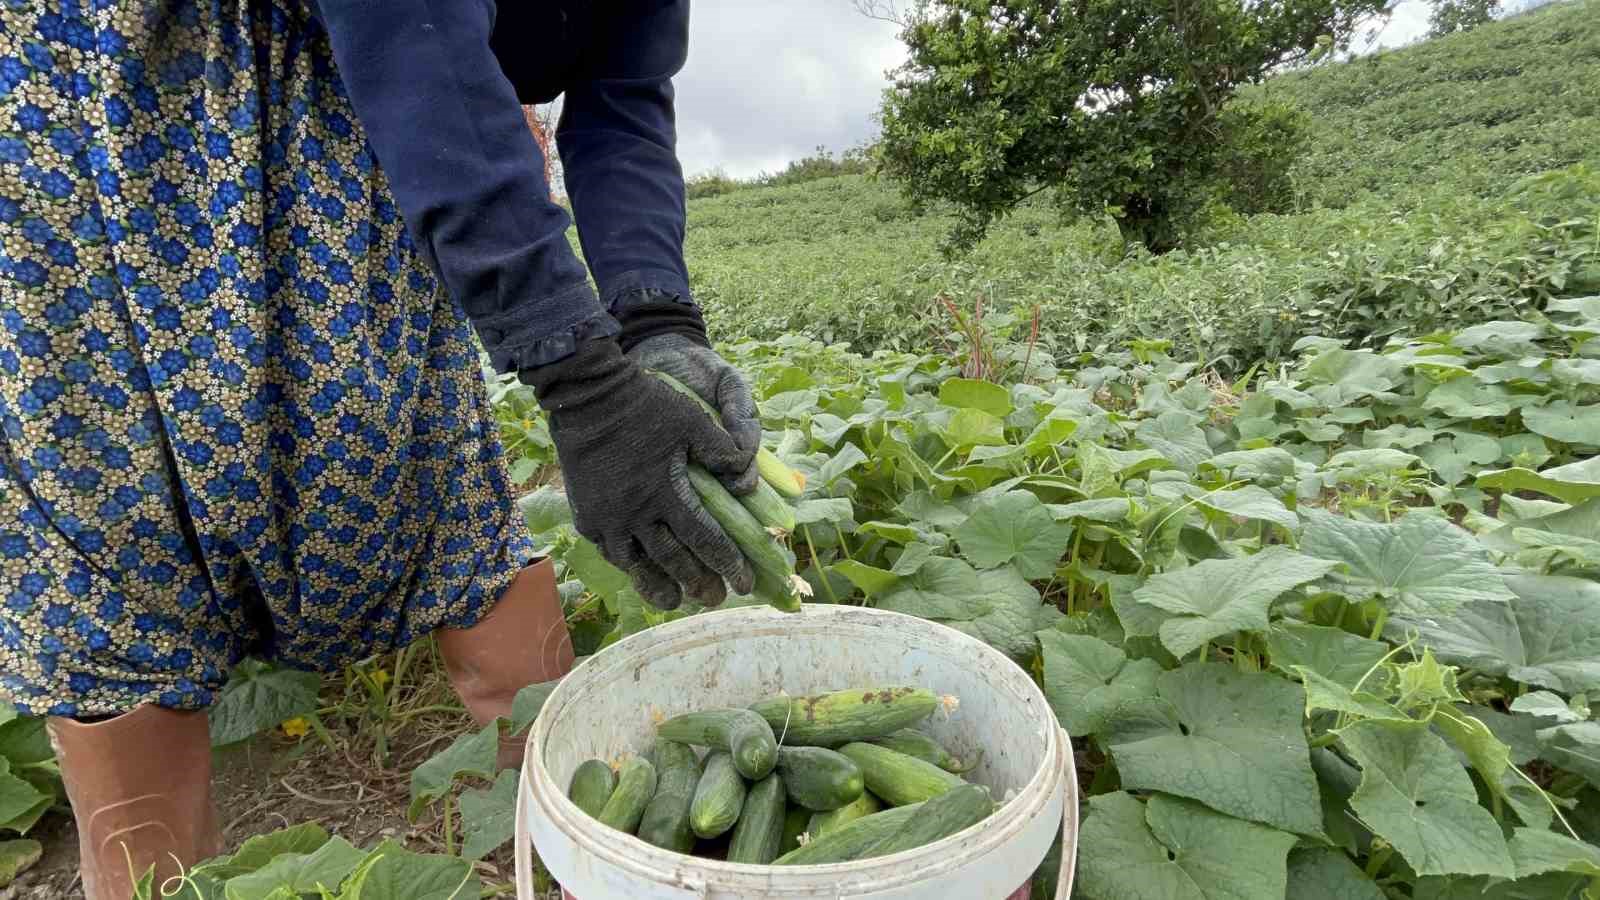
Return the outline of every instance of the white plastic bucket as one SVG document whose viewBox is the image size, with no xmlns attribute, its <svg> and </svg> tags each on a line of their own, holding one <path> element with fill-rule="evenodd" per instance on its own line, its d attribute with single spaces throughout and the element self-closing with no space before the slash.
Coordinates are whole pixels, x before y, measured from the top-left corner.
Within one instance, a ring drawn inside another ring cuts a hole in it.
<svg viewBox="0 0 1600 900">
<path fill-rule="evenodd" d="M 1002 654 L 963 633 L 923 619 L 861 607 L 810 605 L 796 616 L 756 606 L 705 613 L 636 634 L 582 662 L 550 695 L 531 734 L 520 781 L 516 827 L 518 897 L 534 900 L 531 849 L 565 889 L 579 900 L 729 900 L 754 897 L 994 900 L 1007 897 L 1034 873 L 1059 831 L 1064 837 L 1057 900 L 1070 898 L 1075 861 L 1078 792 L 1070 742 L 1033 680 Z M 966 776 L 1010 801 L 984 822 L 934 844 L 880 858 L 826 866 L 780 867 L 734 864 L 673 853 L 602 825 L 567 800 L 566 787 L 579 764 L 590 758 L 612 759 L 649 748 L 658 718 L 715 706 L 745 705 L 778 693 L 803 694 L 875 684 L 916 684 L 961 700 L 955 713 L 936 712 L 925 727 L 959 757 L 969 759 L 982 749 L 982 763 Z"/>
</svg>

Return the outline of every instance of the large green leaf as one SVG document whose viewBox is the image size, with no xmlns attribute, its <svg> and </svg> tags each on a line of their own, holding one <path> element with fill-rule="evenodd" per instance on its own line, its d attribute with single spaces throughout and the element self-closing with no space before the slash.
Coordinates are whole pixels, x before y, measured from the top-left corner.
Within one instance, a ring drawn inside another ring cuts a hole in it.
<svg viewBox="0 0 1600 900">
<path fill-rule="evenodd" d="M 868 597 L 876 597 L 889 591 L 899 584 L 901 579 L 898 573 L 876 567 L 851 559 L 844 559 L 833 564 L 829 570 L 847 579 Z"/>
<path fill-rule="evenodd" d="M 0 889 L 8 886 L 24 871 L 37 863 L 43 854 L 43 847 L 38 841 L 29 839 L 0 840 Z"/>
<path fill-rule="evenodd" d="M 876 605 L 882 609 L 931 619 L 968 621 L 979 617 L 990 611 L 992 604 L 982 593 L 982 584 L 976 571 L 964 561 L 938 556 L 928 558 L 912 575 L 900 579 L 878 598 Z"/>
<path fill-rule="evenodd" d="M 519 772 L 508 768 L 500 774 L 489 789 L 470 789 L 462 792 L 459 801 L 463 834 L 461 854 L 464 858 L 474 860 L 480 859 L 511 840 L 514 834 L 515 812 Z"/>
<path fill-rule="evenodd" d="M 1028 579 L 1044 579 L 1051 576 L 1070 542 L 1073 530 L 1070 524 L 1057 522 L 1037 496 L 1027 491 L 1009 491 L 1001 494 L 984 498 L 975 503 L 967 520 L 955 530 L 953 535 L 967 559 L 980 568 L 991 568 L 1011 563 Z"/>
<path fill-rule="evenodd" d="M 41 812 L 41 805 L 47 806 L 52 798 L 38 790 L 32 783 L 10 773 L 10 760 L 0 755 L 0 828 L 25 834 L 38 819 Z"/>
<path fill-rule="evenodd" d="M 1143 804 L 1125 792 L 1093 797 L 1079 837 L 1078 887 L 1085 900 L 1283 900 L 1287 887 L 1287 854 L 1297 838 L 1281 831 L 1220 814 L 1198 804 L 1158 794 Z"/>
<path fill-rule="evenodd" d="M 1571 444 L 1600 445 L 1600 404 L 1581 406 L 1565 400 L 1558 400 L 1544 406 L 1524 408 L 1522 415 L 1524 423 L 1530 431 L 1549 438 Z"/>
<path fill-rule="evenodd" d="M 286 853 L 278 855 L 265 865 L 254 871 L 229 879 L 225 885 L 227 900 L 264 900 L 280 896 L 285 889 L 293 896 L 315 893 L 321 889 L 336 890 L 350 873 L 360 865 L 367 853 L 339 837 L 333 837 L 310 853 Z"/>
<path fill-rule="evenodd" d="M 1005 444 L 1003 419 L 985 411 L 973 408 L 961 408 L 954 413 L 939 434 L 949 447 L 960 452 L 969 452 L 976 446 L 999 446 Z"/>
<path fill-rule="evenodd" d="M 495 778 L 498 746 L 500 735 L 500 723 L 497 719 L 477 731 L 461 735 L 446 749 L 426 760 L 411 773 L 411 800 L 407 811 L 408 819 L 415 821 L 422 810 L 449 791 L 457 778 L 463 776 L 474 776 L 489 780 Z"/>
<path fill-rule="evenodd" d="M 1494 792 L 1501 793 L 1511 763 L 1509 746 L 1499 740 L 1483 721 L 1452 706 L 1441 705 L 1435 711 L 1431 721 L 1436 731 L 1445 737 L 1468 761 L 1472 768 L 1480 774 L 1485 784 Z"/>
<path fill-rule="evenodd" d="M 846 443 L 839 451 L 820 466 L 816 478 L 812 484 L 808 485 L 808 489 L 828 488 L 841 477 L 859 465 L 868 461 L 867 455 L 853 443 Z"/>
<path fill-rule="evenodd" d="M 237 667 L 209 712 L 210 735 L 213 746 L 222 746 L 244 740 L 293 718 L 314 712 L 317 708 L 321 680 L 318 674 L 268 666 L 251 660 Z"/>
<path fill-rule="evenodd" d="M 1427 877 L 1417 880 L 1413 900 L 1578 900 L 1576 893 L 1583 879 L 1579 876 L 1563 874 L 1548 874 L 1524 880 L 1509 882 L 1489 877 Z"/>
<path fill-rule="evenodd" d="M 1472 704 L 1457 704 L 1457 709 L 1483 722 L 1499 741 L 1507 745 L 1510 750 L 1510 760 L 1515 765 L 1523 765 L 1539 756 L 1541 748 L 1537 736 L 1537 732 L 1556 723 L 1552 720 L 1525 714 L 1508 714 L 1487 706 Z"/>
<path fill-rule="evenodd" d="M 1422 400 L 1422 406 L 1452 418 L 1470 419 L 1479 418 L 1501 418 L 1507 416 L 1519 404 L 1516 397 L 1504 386 L 1496 384 L 1485 384 L 1471 378 L 1456 378 L 1431 390 Z"/>
<path fill-rule="evenodd" d="M 361 894 L 362 898 L 401 898 L 408 900 L 474 900 L 481 895 L 481 885 L 468 860 L 455 857 L 412 853 L 393 840 L 385 840 L 372 851 L 380 858 L 367 873 Z"/>
<path fill-rule="evenodd" d="M 1346 564 L 1347 572 L 1331 577 L 1340 591 L 1360 599 L 1376 596 L 1386 601 L 1394 612 L 1424 616 L 1448 614 L 1466 602 L 1503 600 L 1511 597 L 1498 569 L 1489 563 L 1483 550 L 1470 534 L 1443 518 L 1419 514 L 1406 516 L 1394 524 L 1364 522 L 1313 509 L 1304 511 L 1307 522 L 1300 548 L 1306 554 Z"/>
<path fill-rule="evenodd" d="M 1117 707 L 1107 718 L 1104 732 L 1125 788 L 1162 791 L 1197 800 L 1225 813 L 1306 835 L 1321 835 L 1321 809 L 1309 760 L 1303 722 L 1303 695 L 1299 686 L 1272 674 L 1247 674 L 1221 663 L 1197 663 L 1163 673 L 1157 680 L 1157 699 L 1130 702 Z"/>
<path fill-rule="evenodd" d="M 1109 713 L 1122 703 L 1138 699 L 1156 696 L 1156 681 L 1162 670 L 1155 661 L 1147 659 L 1129 660 L 1122 649 L 1095 637 L 1051 630 L 1038 633 L 1043 662 L 1043 690 L 1063 729 L 1076 738 L 1100 732 Z"/>
<path fill-rule="evenodd" d="M 1344 483 L 1403 473 L 1413 468 L 1420 458 L 1416 455 L 1391 448 L 1355 449 L 1342 451 L 1329 458 L 1323 467 L 1335 477 L 1336 483 Z"/>
<path fill-rule="evenodd" d="M 1401 710 L 1382 697 L 1366 691 L 1356 691 L 1304 667 L 1299 667 L 1294 670 L 1303 682 L 1306 699 L 1306 710 L 1308 715 L 1318 710 L 1327 710 L 1363 719 L 1374 719 L 1407 722 L 1411 719 Z"/>
<path fill-rule="evenodd" d="M 1391 633 L 1398 636 L 1415 629 L 1422 643 L 1444 661 L 1495 675 L 1503 675 L 1524 683 L 1569 693 L 1600 688 L 1600 583 L 1567 576 L 1517 575 L 1503 579 L 1513 592 L 1509 603 L 1472 602 L 1448 617 L 1426 618 L 1401 617 L 1391 622 Z"/>
<path fill-rule="evenodd" d="M 1503 320 L 1483 323 L 1463 329 L 1451 338 L 1451 343 L 1457 347 L 1489 354 L 1508 356 L 1538 352 L 1536 341 L 1543 336 L 1543 328 L 1537 323 L 1514 320 Z"/>
<path fill-rule="evenodd" d="M 1304 376 L 1308 382 L 1325 386 L 1314 392 L 1319 400 L 1330 407 L 1343 405 L 1360 398 L 1387 393 L 1398 385 L 1405 376 L 1403 367 L 1397 362 L 1367 350 L 1352 350 L 1336 347 L 1320 349 L 1304 369 Z"/>
<path fill-rule="evenodd" d="M 1587 719 L 1587 707 L 1581 711 L 1574 709 L 1572 704 L 1550 691 L 1534 691 L 1518 697 L 1510 705 L 1512 712 L 1522 712 L 1533 716 L 1550 718 L 1557 724 L 1565 724 Z"/>
<path fill-rule="evenodd" d="M 623 592 L 632 589 L 631 579 L 623 571 L 604 559 L 599 550 L 594 544 L 580 537 L 575 540 L 574 544 L 564 557 L 570 576 L 580 581 L 588 591 L 602 598 L 608 609 L 615 615 L 618 611 L 618 598 Z"/>
<path fill-rule="evenodd" d="M 1543 729 L 1537 733 L 1541 748 L 1541 758 L 1582 777 L 1595 787 L 1600 788 L 1600 721 L 1586 721 Z"/>
<path fill-rule="evenodd" d="M 1539 532 L 1566 535 L 1586 541 L 1600 541 L 1600 497 L 1582 503 L 1540 515 L 1516 519 L 1511 523 L 1480 535 L 1480 541 L 1491 550 L 1506 555 L 1515 554 L 1526 546 L 1525 541 L 1517 539 L 1516 529 L 1532 529 Z"/>
<path fill-rule="evenodd" d="M 1600 454 L 1564 465 L 1535 472 L 1524 468 L 1514 468 L 1483 471 L 1475 481 L 1479 488 L 1511 491 L 1537 491 L 1568 503 L 1576 504 L 1588 499 L 1600 496 Z"/>
<path fill-rule="evenodd" d="M 520 734 L 531 726 L 536 720 L 545 702 L 560 682 L 558 680 L 525 686 L 514 695 L 508 734 Z"/>
<path fill-rule="evenodd" d="M 1053 606 L 1043 603 L 1037 590 L 1011 566 L 978 572 L 982 593 L 990 605 L 988 611 L 970 620 L 942 620 L 948 625 L 980 639 L 1024 666 L 1032 659 L 1035 651 L 1035 633 L 1050 626 L 1063 615 Z"/>
<path fill-rule="evenodd" d="M 853 522 L 854 511 L 851 501 L 847 498 L 819 498 L 802 500 L 795 504 L 795 517 L 797 525 L 824 523 L 836 524 L 843 527 Z"/>
<path fill-rule="evenodd" d="M 1206 560 L 1195 565 L 1154 576 L 1133 594 L 1133 600 L 1174 614 L 1160 625 L 1159 635 L 1173 655 L 1181 658 L 1216 637 L 1238 631 L 1266 630 L 1271 602 L 1289 590 L 1322 577 L 1337 564 L 1332 561 L 1312 558 L 1281 546 L 1273 546 L 1251 555 L 1234 559 Z"/>
<path fill-rule="evenodd" d="M 1456 485 L 1481 466 L 1494 463 L 1500 459 L 1503 451 L 1500 442 L 1492 437 L 1465 431 L 1453 431 L 1442 435 L 1436 440 L 1417 451 L 1421 458 L 1446 485 Z"/>
<path fill-rule="evenodd" d="M 564 492 L 550 485 L 544 485 L 521 498 L 518 503 L 530 532 L 534 534 L 539 534 L 572 522 L 572 514 L 570 505 Z"/>
<path fill-rule="evenodd" d="M 321 826 L 311 821 L 247 838 L 234 853 L 209 860 L 196 867 L 196 871 L 218 881 L 225 881 L 241 875 L 256 871 L 267 865 L 274 859 L 285 854 L 311 854 L 331 840 L 329 833 Z"/>
<path fill-rule="evenodd" d="M 1600 878 L 1600 848 L 1552 831 L 1518 828 L 1510 839 L 1510 850 L 1515 866 L 1517 878 L 1521 879 L 1552 872 L 1564 872 Z"/>
<path fill-rule="evenodd" d="M 1288 896 L 1296 900 L 1386 900 L 1385 894 L 1372 879 L 1343 852 L 1329 848 L 1307 847 L 1294 850 L 1288 857 Z"/>
<path fill-rule="evenodd" d="M 30 716 L 11 719 L 0 724 L 0 754 L 15 764 L 38 767 L 43 763 L 53 771 L 55 756 L 47 731 L 47 718 L 40 716 Z"/>
<path fill-rule="evenodd" d="M 1278 498 L 1263 488 L 1255 485 L 1246 485 L 1237 489 L 1206 491 L 1190 484 L 1186 492 L 1197 504 L 1224 514 L 1251 520 L 1271 522 L 1292 531 L 1300 529 L 1300 521 L 1296 514 L 1288 509 Z"/>
<path fill-rule="evenodd" d="M 1478 802 L 1473 784 L 1442 739 L 1432 733 L 1426 723 L 1365 720 L 1341 730 L 1340 741 L 1362 770 L 1361 784 L 1349 803 L 1366 825 L 1392 845 L 1419 875 L 1479 874 L 1509 877 L 1514 873 L 1511 859 L 1497 822 Z"/>
<path fill-rule="evenodd" d="M 1198 465 L 1213 455 L 1204 433 L 1195 423 L 1196 416 L 1177 410 L 1169 410 L 1152 419 L 1141 422 L 1135 433 L 1136 438 L 1180 469 L 1189 472 L 1195 471 Z"/>
<path fill-rule="evenodd" d="M 977 409 L 994 416 L 1003 418 L 1011 413 L 1013 407 L 1009 391 L 999 384 L 973 379 L 953 378 L 940 383 L 939 394 L 940 402 L 950 407 Z"/>
<path fill-rule="evenodd" d="M 1365 687 L 1370 689 L 1383 685 L 1382 673 L 1373 671 L 1389 651 L 1388 645 L 1335 628 L 1292 621 L 1283 621 L 1274 624 L 1265 637 L 1272 665 L 1286 671 L 1298 666 L 1313 671 L 1333 682 L 1352 689 L 1365 679 Z"/>
<path fill-rule="evenodd" d="M 1266 477 L 1279 479 L 1291 477 L 1296 473 L 1297 461 L 1288 451 L 1278 447 L 1265 447 L 1256 449 L 1231 451 L 1219 454 L 1207 460 L 1205 465 L 1230 473 L 1234 478 L 1256 480 Z"/>
</svg>

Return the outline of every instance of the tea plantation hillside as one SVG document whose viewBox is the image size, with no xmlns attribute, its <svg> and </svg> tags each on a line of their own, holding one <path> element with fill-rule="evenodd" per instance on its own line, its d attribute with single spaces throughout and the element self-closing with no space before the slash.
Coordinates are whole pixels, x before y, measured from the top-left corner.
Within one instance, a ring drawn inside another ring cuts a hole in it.
<svg viewBox="0 0 1600 900">
<path fill-rule="evenodd" d="M 1109 222 L 1066 223 L 1044 203 L 1018 211 L 970 256 L 947 262 L 937 249 L 952 220 L 936 209 L 920 216 L 903 202 L 893 185 L 861 175 L 780 187 L 749 188 L 690 203 L 689 257 L 695 286 L 721 338 L 772 337 L 792 330 L 866 349 L 926 346 L 936 297 L 943 292 L 969 311 L 981 296 L 992 307 L 1027 309 L 1038 303 L 1058 352 L 1119 346 L 1132 336 L 1172 337 L 1182 354 L 1241 370 L 1260 358 L 1277 358 L 1302 334 L 1313 331 L 1379 343 L 1389 335 L 1516 316 L 1550 298 L 1600 290 L 1595 238 L 1600 209 L 1600 20 L 1594 0 L 1558 4 L 1450 38 L 1275 78 L 1246 95 L 1292 100 L 1312 115 L 1314 135 L 1296 173 L 1300 210 L 1291 214 L 1219 219 L 1198 246 L 1157 258 L 1126 252 Z"/>
</svg>

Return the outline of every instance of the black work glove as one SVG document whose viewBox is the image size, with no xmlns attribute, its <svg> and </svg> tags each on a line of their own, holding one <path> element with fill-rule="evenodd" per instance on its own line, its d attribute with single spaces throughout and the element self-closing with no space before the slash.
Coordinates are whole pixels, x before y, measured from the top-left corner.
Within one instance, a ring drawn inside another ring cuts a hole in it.
<svg viewBox="0 0 1600 900">
<path fill-rule="evenodd" d="M 755 489 L 759 475 L 753 458 L 761 443 L 762 430 L 752 392 L 741 373 L 709 347 L 701 314 L 694 306 L 672 299 L 658 291 L 638 291 L 618 314 L 622 329 L 620 342 L 627 355 L 645 369 L 665 373 L 691 389 L 720 414 L 722 425 L 740 448 L 750 454 L 748 468 L 734 476 L 718 475 L 729 491 L 742 496 Z"/>
<path fill-rule="evenodd" d="M 726 598 L 724 578 L 736 593 L 747 594 L 753 589 L 754 573 L 738 548 L 703 506 L 687 478 L 686 467 L 691 460 L 731 484 L 753 467 L 754 446 L 744 447 L 717 426 L 693 400 L 648 373 L 609 338 L 582 342 L 575 354 L 558 362 L 519 372 L 520 379 L 534 388 L 541 406 L 549 413 L 550 431 L 560 461 L 577 532 L 596 545 L 606 559 L 628 574 L 644 600 L 661 609 L 676 609 L 685 594 L 704 605 L 715 606 Z"/>
</svg>

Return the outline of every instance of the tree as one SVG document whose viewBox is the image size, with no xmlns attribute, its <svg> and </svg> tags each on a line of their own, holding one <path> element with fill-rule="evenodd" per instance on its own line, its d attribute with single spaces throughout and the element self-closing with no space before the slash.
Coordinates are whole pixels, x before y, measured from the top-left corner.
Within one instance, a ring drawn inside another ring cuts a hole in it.
<svg viewBox="0 0 1600 900">
<path fill-rule="evenodd" d="M 1459 31 L 1466 31 L 1493 20 L 1500 13 L 1502 8 L 1500 0 L 1436 0 L 1430 16 L 1430 37 L 1438 37 Z"/>
<path fill-rule="evenodd" d="M 1287 197 L 1287 166 L 1302 131 L 1297 114 L 1273 104 L 1230 102 L 1236 89 L 1281 67 L 1314 61 L 1348 45 L 1358 27 L 1386 13 L 1388 0 L 925 0 L 912 9 L 864 0 L 857 5 L 901 22 L 909 56 L 884 98 L 880 165 L 916 203 L 951 201 L 962 215 L 951 244 L 970 247 L 994 221 L 1037 192 L 1052 191 L 1062 208 L 1094 216 L 1109 211 L 1126 237 L 1160 252 L 1177 246 L 1184 232 L 1213 204 L 1225 203 L 1247 213 Z"/>
<path fill-rule="evenodd" d="M 564 192 L 564 179 L 557 147 L 554 138 L 559 118 L 559 101 L 542 107 L 522 106 L 524 117 L 539 147 L 544 160 L 545 175 L 552 201 L 559 201 Z"/>
</svg>

